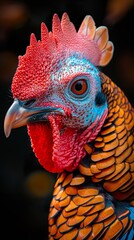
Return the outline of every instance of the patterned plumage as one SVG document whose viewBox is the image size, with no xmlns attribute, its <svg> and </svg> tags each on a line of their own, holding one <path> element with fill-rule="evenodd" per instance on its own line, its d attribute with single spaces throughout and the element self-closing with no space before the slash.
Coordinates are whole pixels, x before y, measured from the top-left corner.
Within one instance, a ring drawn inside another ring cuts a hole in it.
<svg viewBox="0 0 134 240">
<path fill-rule="evenodd" d="M 100 132 L 94 141 L 85 145 L 85 148 L 87 153 L 83 160 L 80 162 L 78 170 L 70 174 L 64 173 L 60 174 L 55 185 L 52 202 L 50 207 L 49 220 L 49 231 L 51 236 L 50 239 L 101 239 L 105 240 L 112 239 L 133 239 L 134 233 L 133 221 L 134 217 L 134 211 L 132 206 L 134 206 L 134 169 L 133 165 L 134 155 L 134 111 L 124 94 L 108 77 L 101 73 L 102 85 L 103 92 L 105 93 L 108 101 L 109 111 L 105 122 Z M 131 220 L 130 213 L 133 215 Z"/>
<path fill-rule="evenodd" d="M 53 197 L 50 207 L 49 218 L 49 239 L 90 239 L 99 239 L 106 240 L 110 239 L 129 240 L 133 239 L 134 233 L 134 187 L 134 110 L 126 97 L 119 87 L 115 85 L 112 81 L 99 70 L 97 66 L 104 66 L 111 60 L 113 52 L 113 44 L 109 41 L 107 27 L 102 27 L 96 28 L 95 24 L 91 16 L 86 16 L 77 33 L 67 14 L 64 12 L 61 22 L 55 13 L 53 20 L 52 32 L 48 32 L 47 27 L 42 22 L 41 31 L 41 41 L 37 41 L 33 33 L 31 36 L 30 46 L 27 48 L 25 56 L 19 57 L 19 65 L 13 79 L 12 88 L 14 102 L 8 111 L 5 120 L 5 135 L 9 136 L 11 129 L 25 125 L 28 125 L 28 133 L 30 137 L 33 150 L 41 165 L 49 171 L 58 173 L 57 180 L 54 188 Z"/>
<path fill-rule="evenodd" d="M 134 196 L 133 191 L 134 180 L 133 176 L 134 172 L 133 162 L 134 156 L 134 110 L 131 106 L 124 94 L 110 79 L 103 74 L 101 74 L 102 83 L 102 87 L 103 91 L 107 97 L 108 105 L 109 112 L 104 124 L 100 132 L 88 151 L 88 145 L 86 146 L 86 150 L 91 156 L 91 162 L 89 170 L 90 168 L 90 174 L 88 171 L 88 176 L 91 176 L 93 182 L 99 182 L 103 181 L 103 188 L 107 191 L 111 193 L 116 199 L 121 200 L 129 200 L 133 204 L 134 204 L 133 200 Z M 84 173 L 84 166 L 80 163 L 80 171 Z"/>
</svg>

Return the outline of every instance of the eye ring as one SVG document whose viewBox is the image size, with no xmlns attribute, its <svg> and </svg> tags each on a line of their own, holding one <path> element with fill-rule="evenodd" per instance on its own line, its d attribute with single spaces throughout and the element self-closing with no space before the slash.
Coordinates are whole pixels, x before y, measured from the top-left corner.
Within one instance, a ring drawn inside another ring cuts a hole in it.
<svg viewBox="0 0 134 240">
<path fill-rule="evenodd" d="M 72 96 L 81 98 L 85 97 L 87 93 L 89 90 L 89 79 L 85 76 L 78 76 L 80 77 L 76 77 L 75 80 L 74 78 L 70 85 L 69 92 Z"/>
</svg>

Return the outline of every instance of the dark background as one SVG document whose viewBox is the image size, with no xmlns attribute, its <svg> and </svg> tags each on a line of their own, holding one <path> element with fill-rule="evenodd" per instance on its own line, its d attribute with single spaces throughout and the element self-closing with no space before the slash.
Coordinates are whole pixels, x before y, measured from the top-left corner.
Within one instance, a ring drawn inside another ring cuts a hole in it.
<svg viewBox="0 0 134 240">
<path fill-rule="evenodd" d="M 11 82 L 17 66 L 18 60 L 18 55 L 24 55 L 27 44 L 29 46 L 29 37 L 32 31 L 36 34 L 37 39 L 40 39 L 40 25 L 42 21 L 45 22 L 49 30 L 51 30 L 51 23 L 53 14 L 58 13 L 60 19 L 64 11 L 68 13 L 77 30 L 86 14 L 90 14 L 94 18 L 97 27 L 101 25 L 106 25 L 109 29 L 109 38 L 114 43 L 115 49 L 112 61 L 107 66 L 102 69 L 104 73 L 108 75 L 125 93 L 131 103 L 134 104 L 134 39 L 133 35 L 134 11 L 134 2 L 131 0 L 115 0 L 110 1 L 98 0 L 72 0 L 42 1 L 23 1 L 5 1 L 0 1 L 0 202 L 1 234 L 4 234 L 4 239 L 9 236 L 14 239 L 24 239 L 28 240 L 37 239 L 47 239 L 47 221 L 49 206 L 51 200 L 53 188 L 56 176 L 46 172 L 39 164 L 32 151 L 27 133 L 26 127 L 14 130 L 8 139 L 4 136 L 3 125 L 4 119 L 6 112 L 13 101 L 10 90 Z"/>
</svg>

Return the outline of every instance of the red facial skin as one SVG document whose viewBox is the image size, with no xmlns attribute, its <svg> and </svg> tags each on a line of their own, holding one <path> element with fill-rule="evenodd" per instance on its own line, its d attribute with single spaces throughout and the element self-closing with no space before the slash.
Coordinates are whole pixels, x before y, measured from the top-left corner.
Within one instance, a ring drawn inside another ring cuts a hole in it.
<svg viewBox="0 0 134 240">
<path fill-rule="evenodd" d="M 54 15 L 53 21 L 52 32 L 48 32 L 48 30 L 44 23 L 42 23 L 41 30 L 41 41 L 37 41 L 33 33 L 31 37 L 30 45 L 27 49 L 25 55 L 19 57 L 19 62 L 18 67 L 13 79 L 12 88 L 13 97 L 22 101 L 32 99 L 41 99 L 42 96 L 47 96 L 48 100 L 52 83 L 52 73 L 55 78 L 54 83 L 56 88 L 56 75 L 62 61 L 62 63 L 76 52 L 80 59 L 84 58 L 95 66 L 99 64 L 101 53 L 97 44 L 92 40 L 88 39 L 88 37 L 77 32 L 74 26 L 70 21 L 67 14 L 63 14 L 62 20 L 60 21 L 57 15 Z M 107 110 L 106 108 L 100 118 L 95 117 L 86 128 L 75 127 L 68 124 L 64 125 L 63 121 L 60 116 L 56 115 L 57 116 L 52 115 L 48 116 L 48 123 L 36 123 L 28 125 L 28 133 L 30 137 L 32 146 L 36 156 L 43 167 L 51 172 L 61 172 L 65 170 L 70 171 L 76 169 L 80 161 L 85 155 L 84 144 L 93 140 L 97 135 L 107 115 Z M 72 76 L 68 73 L 71 76 L 66 77 L 62 76 L 62 85 L 66 84 Z M 63 107 L 66 116 L 64 120 L 66 120 L 72 109 Z M 48 104 L 48 106 L 59 104 L 59 100 L 55 104 L 55 99 L 51 100 Z M 92 91 L 96 91 L 94 82 L 92 86 Z M 92 96 L 96 94 L 91 93 Z M 66 123 L 68 123 L 67 119 Z"/>
<path fill-rule="evenodd" d="M 49 116 L 49 122 L 46 124 L 42 123 L 38 123 L 32 124 L 28 126 L 28 132 L 31 140 L 31 144 L 34 152 L 40 163 L 45 169 L 51 172 L 61 172 L 65 170 L 70 172 L 77 168 L 80 161 L 86 154 L 84 147 L 85 144 L 95 139 L 103 124 L 107 115 L 107 109 L 100 120 L 96 119 L 96 121 L 84 130 L 80 130 L 75 128 L 66 128 L 62 134 L 60 132 L 60 126 L 58 117 Z"/>
</svg>

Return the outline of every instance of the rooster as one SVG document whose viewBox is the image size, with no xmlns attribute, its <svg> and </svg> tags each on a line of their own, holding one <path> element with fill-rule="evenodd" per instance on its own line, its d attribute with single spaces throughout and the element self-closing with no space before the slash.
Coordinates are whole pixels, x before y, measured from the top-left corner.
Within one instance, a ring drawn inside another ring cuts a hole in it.
<svg viewBox="0 0 134 240">
<path fill-rule="evenodd" d="M 48 238 L 64 240 L 69 239 L 74 239 L 78 240 L 83 239 L 107 240 L 112 239 L 129 240 L 133 239 L 134 233 L 134 116 L 134 110 L 123 92 L 111 79 L 101 72 L 100 68 L 108 64 L 113 55 L 113 44 L 109 39 L 108 31 L 107 27 L 103 26 L 96 28 L 95 23 L 91 15 L 87 15 L 82 22 L 77 32 L 67 13 L 63 13 L 61 21 L 56 13 L 53 15 L 52 26 L 52 31 L 49 32 L 45 24 L 41 22 L 41 40 L 37 41 L 35 36 L 32 32 L 30 39 L 30 43 L 24 56 L 19 56 L 19 61 L 18 66 L 13 78 L 11 89 L 13 95 L 14 101 L 6 114 L 4 122 L 4 127 L 6 138 L 10 135 L 11 129 L 27 125 L 28 133 L 33 151 L 39 162 L 43 168 L 52 173 L 57 173 L 57 179 L 54 188 L 48 219 L 49 225 Z"/>
</svg>

